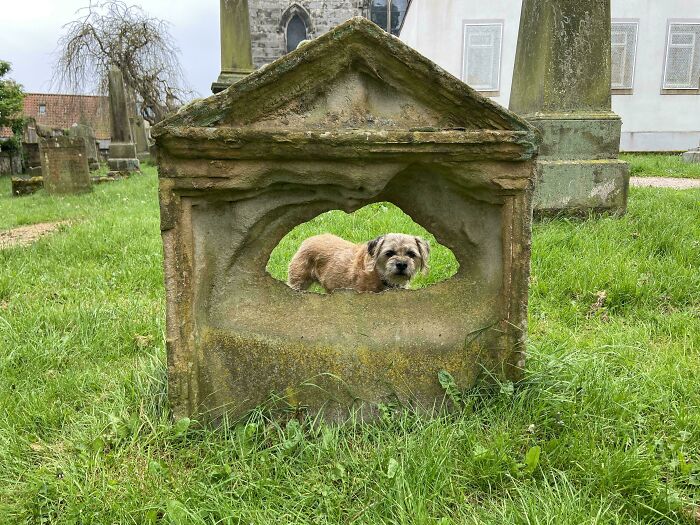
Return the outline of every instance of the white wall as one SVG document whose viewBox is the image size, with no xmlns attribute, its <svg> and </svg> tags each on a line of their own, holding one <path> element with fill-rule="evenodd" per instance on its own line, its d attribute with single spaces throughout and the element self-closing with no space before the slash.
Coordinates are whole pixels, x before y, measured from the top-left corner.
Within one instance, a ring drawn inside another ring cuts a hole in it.
<svg viewBox="0 0 700 525">
<path fill-rule="evenodd" d="M 700 0 L 612 0 L 612 19 L 634 19 L 639 21 L 638 44 L 633 95 L 613 95 L 613 110 L 623 118 L 623 132 L 621 149 L 628 151 L 665 151 L 690 149 L 700 144 L 700 94 L 661 94 L 668 19 L 683 19 L 700 20 Z M 402 29 L 401 39 L 457 77 L 462 76 L 463 24 L 464 20 L 504 20 L 502 51 L 500 92 L 492 99 L 507 107 L 509 99 L 516 48 L 521 4 L 520 0 L 413 0 Z"/>
</svg>

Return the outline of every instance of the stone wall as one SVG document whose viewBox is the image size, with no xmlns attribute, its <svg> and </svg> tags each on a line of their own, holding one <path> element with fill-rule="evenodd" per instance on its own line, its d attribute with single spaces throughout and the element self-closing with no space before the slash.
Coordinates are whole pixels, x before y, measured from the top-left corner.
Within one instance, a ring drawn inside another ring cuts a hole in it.
<svg viewBox="0 0 700 525">
<path fill-rule="evenodd" d="M 366 16 L 368 0 L 299 0 L 295 2 L 287 0 L 249 0 L 250 19 L 253 63 L 258 68 L 273 61 L 282 56 L 286 52 L 285 29 L 282 25 L 283 21 L 283 16 L 289 7 L 295 4 L 301 5 L 309 14 L 312 27 L 308 28 L 310 38 L 315 38 L 325 33 L 333 27 L 355 16 Z"/>
<path fill-rule="evenodd" d="M 7 151 L 2 151 L 0 154 L 0 175 L 10 175 L 17 174 L 21 173 L 21 157 L 20 153 L 15 151 L 11 152 Z"/>
</svg>

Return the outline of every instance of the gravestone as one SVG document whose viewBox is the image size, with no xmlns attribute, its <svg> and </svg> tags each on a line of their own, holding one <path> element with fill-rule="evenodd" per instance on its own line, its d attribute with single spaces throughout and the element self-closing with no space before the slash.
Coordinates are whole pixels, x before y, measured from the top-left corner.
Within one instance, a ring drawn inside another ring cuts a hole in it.
<svg viewBox="0 0 700 525">
<path fill-rule="evenodd" d="M 683 153 L 683 158 L 685 162 L 690 163 L 700 163 L 700 146 L 697 148 Z"/>
<path fill-rule="evenodd" d="M 122 74 L 118 67 L 111 66 L 108 74 L 111 126 L 111 140 L 109 148 L 108 163 L 110 175 L 127 174 L 140 170 L 140 166 L 132 136 L 127 101 L 127 97 Z"/>
<path fill-rule="evenodd" d="M 221 72 L 217 80 L 213 83 L 211 88 L 213 93 L 217 93 L 251 73 L 254 69 L 252 57 L 251 39 L 248 0 L 220 0 L 220 29 L 221 51 Z"/>
<path fill-rule="evenodd" d="M 621 127 L 621 120 L 611 109 L 611 27 L 610 0 L 523 0 L 510 106 L 511 110 L 523 116 L 540 130 L 543 140 L 539 153 L 538 177 L 534 197 L 535 212 L 539 214 L 586 214 L 592 211 L 608 211 L 623 214 L 626 209 L 629 174 L 628 165 L 618 159 Z"/>
<path fill-rule="evenodd" d="M 39 176 L 33 176 L 29 177 L 11 177 L 11 192 L 12 196 L 23 196 L 32 194 L 43 188 L 43 177 Z"/>
<path fill-rule="evenodd" d="M 142 162 L 150 160 L 149 145 L 146 132 L 145 121 L 140 113 L 137 101 L 136 96 L 133 90 L 128 90 L 127 94 L 128 98 L 129 119 L 136 149 L 137 158 Z"/>
<path fill-rule="evenodd" d="M 48 193 L 57 195 L 81 193 L 91 191 L 91 183 L 85 142 L 82 137 L 55 136 L 55 137 L 39 139 L 44 187 Z"/>
<path fill-rule="evenodd" d="M 355 18 L 238 82 L 223 93 L 190 105 L 153 128 L 159 167 L 161 217 L 167 297 L 167 337 L 169 394 L 175 417 L 192 416 L 215 419 L 225 412 L 237 417 L 266 400 L 271 393 L 329 419 L 342 419 L 355 407 L 371 418 L 378 403 L 401 403 L 430 411 L 445 398 L 437 376 L 442 369 L 451 373 L 461 388 L 491 377 L 518 379 L 524 367 L 531 218 L 531 188 L 534 175 L 537 134 L 527 122 L 487 99 L 364 18 Z M 420 290 L 393 290 L 377 294 L 345 292 L 324 295 L 294 291 L 265 272 L 271 251 L 293 227 L 331 209 L 354 211 L 371 202 L 394 202 L 453 251 L 461 267 L 452 279 Z"/>
<path fill-rule="evenodd" d="M 73 124 L 73 126 L 67 129 L 67 133 L 69 136 L 82 138 L 84 140 L 88 157 L 88 164 L 91 171 L 99 169 L 97 142 L 93 129 L 89 126 L 81 124 Z"/>
</svg>

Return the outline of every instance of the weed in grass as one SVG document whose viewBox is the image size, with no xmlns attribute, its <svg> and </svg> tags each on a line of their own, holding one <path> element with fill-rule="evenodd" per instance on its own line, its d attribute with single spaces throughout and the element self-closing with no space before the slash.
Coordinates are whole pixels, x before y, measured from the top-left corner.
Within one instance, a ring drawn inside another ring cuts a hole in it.
<svg viewBox="0 0 700 525">
<path fill-rule="evenodd" d="M 155 173 L 147 167 L 143 176 L 96 187 L 92 195 L 54 199 L 42 194 L 12 200 L 6 180 L 0 181 L 0 227 L 71 218 L 72 226 L 27 247 L 0 251 L 0 521 L 4 523 L 73 523 L 482 524 L 520 523 L 593 524 L 691 523 L 687 507 L 697 502 L 700 473 L 700 392 L 696 383 L 700 358 L 700 208 L 700 191 L 632 189 L 627 216 L 579 221 L 551 220 L 534 226 L 528 372 L 523 383 L 498 389 L 465 391 L 445 377 L 440 378 L 465 409 L 431 419 L 388 405 L 381 407 L 382 419 L 370 425 L 353 420 L 339 426 L 292 417 L 272 419 L 261 409 L 239 424 L 225 421 L 215 430 L 187 420 L 172 421 L 166 399 L 162 270 Z M 338 214 L 338 232 L 352 239 L 358 222 Z M 281 256 L 272 270 L 281 278 L 287 262 Z M 279 247 L 291 256 L 294 245 Z M 372 237 L 360 231 L 357 241 Z"/>
</svg>

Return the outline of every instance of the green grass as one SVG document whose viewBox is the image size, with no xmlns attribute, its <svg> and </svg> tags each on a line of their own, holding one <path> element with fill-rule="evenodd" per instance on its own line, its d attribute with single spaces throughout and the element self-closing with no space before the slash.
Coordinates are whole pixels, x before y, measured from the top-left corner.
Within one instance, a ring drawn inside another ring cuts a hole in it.
<svg viewBox="0 0 700 525">
<path fill-rule="evenodd" d="M 97 187 L 90 196 L 51 198 L 41 193 L 20 199 L 9 197 L 9 182 L 0 179 L 0 227 L 70 218 L 73 225 L 28 247 L 0 251 L 0 523 L 351 524 L 593 524 L 692 523 L 683 509 L 700 499 L 700 205 L 700 192 L 632 188 L 628 214 L 619 220 L 606 217 L 584 221 L 550 220 L 534 227 L 528 373 L 522 385 L 503 385 L 499 392 L 470 391 L 463 394 L 463 411 L 431 420 L 387 407 L 379 423 L 330 426 L 314 421 L 272 420 L 257 411 L 246 424 L 210 430 L 170 420 L 166 399 L 163 290 L 155 173 L 149 167 L 145 175 Z M 363 210 L 374 223 L 369 230 L 340 215 L 322 218 L 358 240 L 379 227 L 400 232 L 407 219 L 389 209 Z M 281 277 L 292 241 L 273 266 Z M 603 308 L 592 309 L 599 291 L 608 294 Z"/>
<path fill-rule="evenodd" d="M 630 172 L 632 176 L 643 177 L 664 177 L 685 178 L 700 179 L 700 164 L 696 163 L 688 163 L 684 162 L 681 155 L 653 154 L 623 154 L 619 157 L 630 164 Z"/>
</svg>

